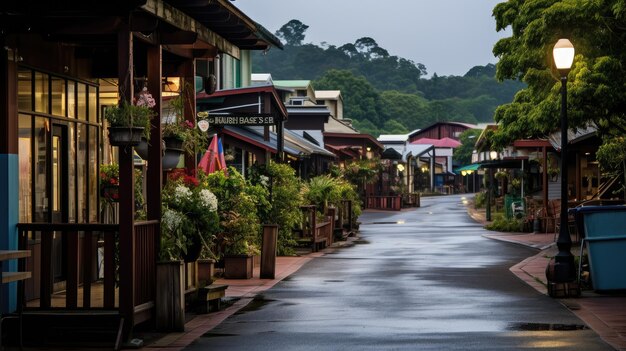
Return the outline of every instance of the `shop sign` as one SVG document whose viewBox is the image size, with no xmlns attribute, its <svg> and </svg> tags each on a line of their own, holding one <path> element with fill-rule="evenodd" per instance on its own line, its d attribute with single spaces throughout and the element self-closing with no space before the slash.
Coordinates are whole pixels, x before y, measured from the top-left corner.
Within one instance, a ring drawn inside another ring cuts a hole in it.
<svg viewBox="0 0 626 351">
<path fill-rule="evenodd" d="M 255 126 L 272 125 L 276 124 L 276 119 L 274 115 L 268 114 L 256 114 L 244 115 L 240 114 L 218 115 L 209 115 L 205 117 L 201 117 L 205 115 L 198 112 L 198 117 L 203 119 L 207 121 L 211 125 L 223 125 L 246 126 Z"/>
</svg>

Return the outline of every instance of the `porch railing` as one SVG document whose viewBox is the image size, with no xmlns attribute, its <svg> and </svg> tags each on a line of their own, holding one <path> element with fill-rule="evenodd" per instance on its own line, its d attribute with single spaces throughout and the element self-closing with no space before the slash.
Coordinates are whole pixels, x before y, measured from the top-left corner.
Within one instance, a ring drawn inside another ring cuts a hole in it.
<svg viewBox="0 0 626 351">
<path fill-rule="evenodd" d="M 402 197 L 398 195 L 391 196 L 366 196 L 366 207 L 369 209 L 376 209 L 387 210 L 400 211 L 402 203 Z"/>
<path fill-rule="evenodd" d="M 119 309 L 118 296 L 124 294 L 133 294 L 135 313 L 141 312 L 142 307 L 153 306 L 155 293 L 156 249 L 158 220 L 135 223 L 134 237 L 133 267 L 119 267 L 119 269 L 134 269 L 135 282 L 129 286 L 117 283 L 119 259 L 119 226 L 114 224 L 32 223 L 21 223 L 17 225 L 19 234 L 19 249 L 32 250 L 32 255 L 26 264 L 26 269 L 33 273 L 33 278 L 26 282 L 25 300 L 29 309 L 50 309 L 73 310 L 103 309 L 112 310 Z"/>
</svg>

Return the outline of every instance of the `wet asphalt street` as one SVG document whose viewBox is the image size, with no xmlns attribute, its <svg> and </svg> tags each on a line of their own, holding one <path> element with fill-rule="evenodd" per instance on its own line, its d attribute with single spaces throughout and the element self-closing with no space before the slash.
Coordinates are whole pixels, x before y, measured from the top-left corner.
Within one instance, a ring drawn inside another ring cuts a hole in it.
<svg viewBox="0 0 626 351">
<path fill-rule="evenodd" d="M 537 252 L 529 248 L 483 238 L 484 229 L 468 216 L 460 195 L 423 198 L 421 208 L 403 212 L 370 212 L 363 215 L 358 244 L 315 259 L 189 346 L 187 350 L 488 350 L 612 350 L 592 330 L 582 328 L 582 322 L 556 300 L 540 294 L 511 273 L 508 268 Z"/>
</svg>

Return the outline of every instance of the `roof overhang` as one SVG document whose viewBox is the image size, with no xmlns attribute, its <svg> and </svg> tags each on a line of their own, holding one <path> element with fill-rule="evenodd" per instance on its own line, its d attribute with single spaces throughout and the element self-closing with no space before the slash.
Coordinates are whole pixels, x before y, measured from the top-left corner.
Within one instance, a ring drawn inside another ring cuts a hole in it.
<svg viewBox="0 0 626 351">
<path fill-rule="evenodd" d="M 379 142 L 372 136 L 368 134 L 354 133 L 341 133 L 325 132 L 323 133 L 325 141 L 325 144 L 330 143 L 332 144 L 332 138 L 350 139 L 355 141 L 354 146 L 361 146 L 364 144 L 374 146 L 380 149 L 380 150 L 384 150 L 384 146 Z"/>
<path fill-rule="evenodd" d="M 203 92 L 196 95 L 196 102 L 199 107 L 198 111 L 207 111 L 209 114 L 217 112 L 232 112 L 252 114 L 257 113 L 269 113 L 274 115 L 282 120 L 286 120 L 288 116 L 287 111 L 276 90 L 271 84 L 264 86 L 256 86 L 243 88 L 231 89 L 217 91 L 210 95 Z"/>
</svg>

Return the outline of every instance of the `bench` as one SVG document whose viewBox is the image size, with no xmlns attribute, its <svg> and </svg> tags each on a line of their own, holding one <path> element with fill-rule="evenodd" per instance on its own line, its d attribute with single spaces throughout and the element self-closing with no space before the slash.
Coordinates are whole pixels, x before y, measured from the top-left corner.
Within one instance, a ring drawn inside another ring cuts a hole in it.
<svg viewBox="0 0 626 351">
<path fill-rule="evenodd" d="M 204 313 L 219 311 L 221 306 L 221 298 L 225 296 L 225 292 L 229 285 L 211 284 L 202 288 L 198 292 L 198 296 L 199 302 L 198 313 Z"/>
<path fill-rule="evenodd" d="M 22 303 L 23 293 L 21 292 L 23 289 L 23 281 L 27 279 L 31 278 L 31 272 L 22 271 L 12 272 L 4 272 L 4 268 L 3 265 L 5 261 L 27 258 L 31 256 L 31 250 L 0 250 L 0 269 L 1 275 L 0 284 L 0 306 L 4 306 L 3 295 L 3 287 L 1 286 L 8 283 L 17 282 L 21 285 L 19 290 L 22 295 L 18 302 L 17 311 L 17 315 L 3 315 L 0 310 L 0 349 L 2 349 L 2 345 L 1 341 L 2 335 L 2 324 L 4 319 L 9 318 L 18 318 L 19 347 L 22 348 Z M 21 268 L 24 265 L 20 264 Z"/>
</svg>

